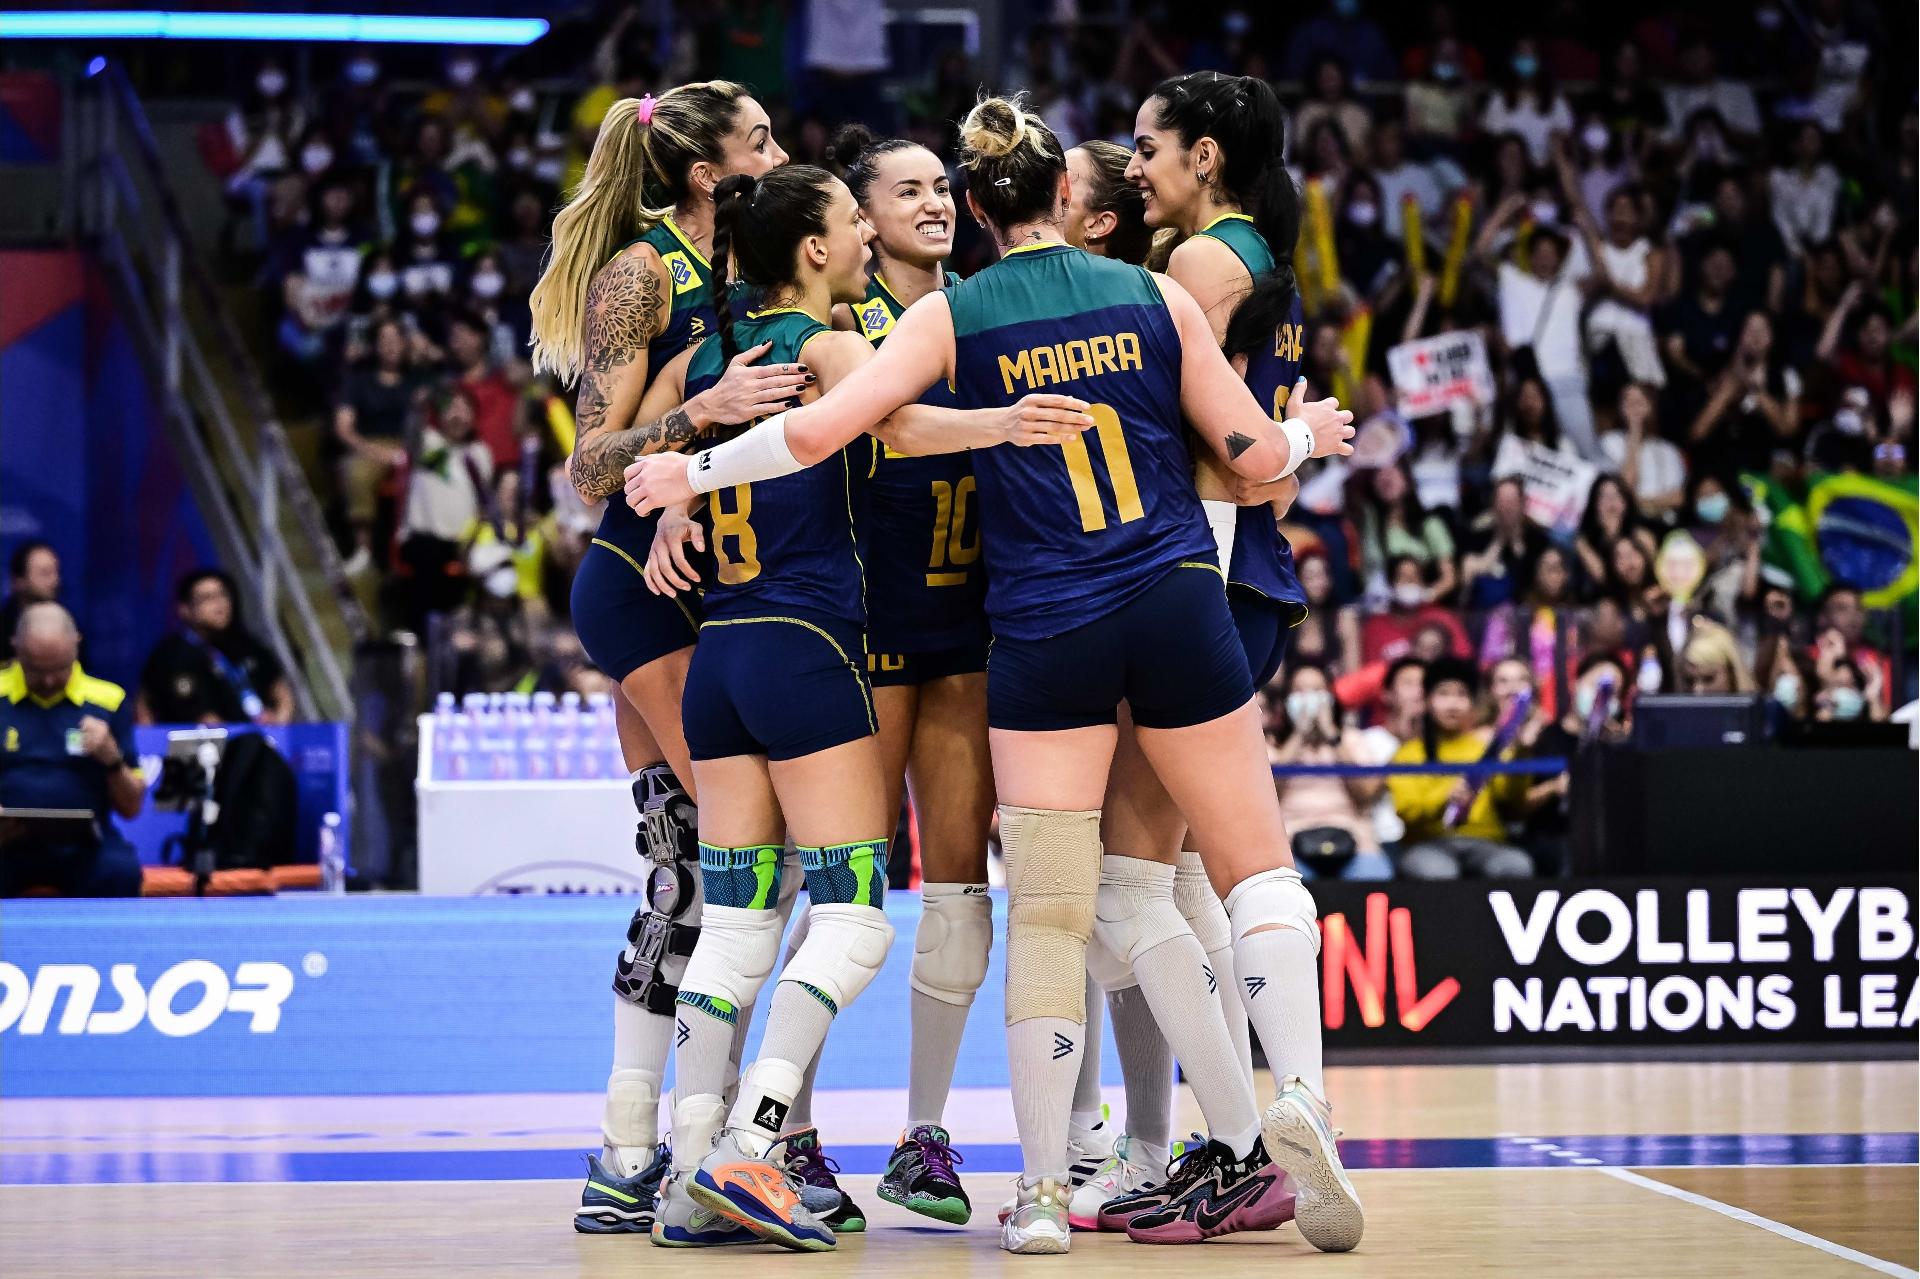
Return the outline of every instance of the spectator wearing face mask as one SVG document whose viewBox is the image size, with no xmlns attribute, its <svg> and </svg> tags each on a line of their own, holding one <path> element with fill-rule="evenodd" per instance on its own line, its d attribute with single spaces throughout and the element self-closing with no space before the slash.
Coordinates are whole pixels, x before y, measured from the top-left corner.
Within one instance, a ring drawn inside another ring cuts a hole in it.
<svg viewBox="0 0 1920 1279">
<path fill-rule="evenodd" d="M 1526 777 L 1518 775 L 1492 776 L 1476 787 L 1463 776 L 1401 774 L 1388 778 L 1397 813 L 1405 825 L 1404 847 L 1397 864 L 1398 873 L 1408 878 L 1433 879 L 1529 877 L 1534 871 L 1527 854 L 1507 842 L 1507 818 L 1520 816 L 1525 801 Z M 1426 708 L 1419 735 L 1406 742 L 1394 756 L 1394 764 L 1450 763 L 1464 766 L 1480 763 L 1492 739 L 1493 728 L 1479 725 L 1476 703 L 1480 677 L 1471 662 L 1446 658 L 1429 665 L 1425 675 Z"/>
<path fill-rule="evenodd" d="M 1815 695 L 1813 716 L 1816 722 L 1827 723 L 1837 722 L 1876 721 L 1884 717 L 1877 710 L 1870 695 L 1867 674 L 1861 667 L 1846 657 L 1824 653 L 1816 666 L 1819 692 Z"/>
<path fill-rule="evenodd" d="M 361 261 L 367 250 L 365 231 L 354 222 L 355 198 L 352 186 L 343 179 L 330 179 L 321 186 L 313 222 L 267 264 L 266 279 L 278 285 L 283 308 L 278 334 L 280 349 L 295 365 L 310 367 L 339 352 L 349 308 L 360 277 Z"/>
<path fill-rule="evenodd" d="M 1700 471 L 1694 478 L 1690 503 L 1692 518 L 1683 521 L 1683 528 L 1706 553 L 1706 571 L 1694 594 L 1693 607 L 1729 624 L 1758 597 L 1761 562 L 1760 529 L 1744 487 L 1731 478 Z"/>
<path fill-rule="evenodd" d="M 1310 663 L 1296 663 L 1284 674 L 1269 723 L 1269 761 L 1283 770 L 1274 779 L 1283 818 L 1292 836 L 1296 862 L 1309 875 L 1349 879 L 1388 879 L 1392 872 L 1367 811 L 1384 789 L 1382 778 L 1289 774 L 1284 769 L 1298 765 L 1363 764 L 1370 760 L 1356 734 L 1343 731 L 1326 671 Z"/>
<path fill-rule="evenodd" d="M 1340 218 L 1335 231 L 1336 252 L 1343 277 L 1354 286 L 1362 298 L 1374 299 L 1398 268 L 1403 252 L 1403 245 L 1388 236 L 1384 225 L 1381 193 L 1373 178 L 1364 171 L 1355 171 L 1346 181 Z"/>
<path fill-rule="evenodd" d="M 229 198 L 250 213 L 260 244 L 267 242 L 266 197 L 275 179 L 298 169 L 298 140 L 306 129 L 307 115 L 297 96 L 290 92 L 290 78 L 278 58 L 269 58 L 261 63 L 245 101 L 227 116 L 225 126 L 226 140 L 236 161 L 224 178 Z"/>
<path fill-rule="evenodd" d="M 1612 136 L 1612 142 L 1626 157 L 1639 157 L 1646 145 L 1651 133 L 1664 130 L 1668 120 L 1665 102 L 1646 77 L 1645 58 L 1639 45 L 1629 37 L 1615 44 L 1604 79 L 1581 103 L 1583 115 L 1598 121 Z"/>
<path fill-rule="evenodd" d="M 423 330 L 436 339 L 443 335 L 443 313 L 454 289 L 457 276 L 456 255 L 443 230 L 444 218 L 441 206 L 430 193 L 421 189 L 406 202 L 407 226 L 393 250 L 402 304 L 419 317 Z"/>
<path fill-rule="evenodd" d="M 1829 586 L 1820 598 L 1815 615 L 1815 628 L 1820 642 L 1810 654 L 1817 659 L 1828 654 L 1844 657 L 1865 674 L 1858 687 L 1872 694 L 1874 718 L 1883 718 L 1889 713 L 1895 686 L 1894 665 L 1886 653 L 1866 641 L 1867 612 L 1861 590 L 1847 583 L 1838 582 Z"/>
<path fill-rule="evenodd" d="M 1467 653 L 1469 649 L 1465 628 L 1456 613 L 1431 599 L 1427 577 L 1419 562 L 1410 556 L 1399 556 L 1390 562 L 1388 578 L 1389 602 L 1385 611 L 1366 618 L 1361 625 L 1361 653 L 1364 664 L 1385 664 L 1410 652 L 1420 631 L 1429 626 L 1440 628 L 1446 636 L 1445 652 Z"/>
<path fill-rule="evenodd" d="M 1528 36 L 1517 40 L 1511 52 L 1501 87 L 1490 96 L 1481 113 L 1481 127 L 1492 137 L 1511 132 L 1520 135 L 1526 144 L 1530 161 L 1536 168 L 1548 164 L 1552 138 L 1572 132 L 1574 122 L 1570 106 L 1552 83 L 1540 59 L 1538 42 Z"/>
</svg>

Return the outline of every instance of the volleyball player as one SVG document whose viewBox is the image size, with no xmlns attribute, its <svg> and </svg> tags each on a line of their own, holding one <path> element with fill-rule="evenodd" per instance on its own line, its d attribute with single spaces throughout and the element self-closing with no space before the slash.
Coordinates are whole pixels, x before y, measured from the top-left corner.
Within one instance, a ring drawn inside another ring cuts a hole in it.
<svg viewBox="0 0 1920 1279">
<path fill-rule="evenodd" d="M 962 126 L 971 207 L 1007 251 L 999 264 L 907 311 L 875 358 L 818 402 L 780 414 L 698 457 L 645 457 L 627 468 L 627 499 L 643 510 L 803 468 L 832 454 L 945 377 L 964 406 L 999 406 L 1052 386 L 1091 401 L 1100 465 L 1084 437 L 1052 449 L 983 450 L 974 457 L 988 571 L 990 739 L 1009 882 L 1008 975 L 1009 1058 L 1025 1168 L 1001 1244 L 1014 1253 L 1063 1252 L 1070 1246 L 1063 1184 L 1068 1107 L 1083 1045 L 1085 945 L 1093 926 L 1100 865 L 1100 806 L 1115 745 L 1117 705 L 1129 703 L 1143 752 L 1191 824 L 1192 839 L 1229 911 L 1244 1003 L 1285 1085 L 1251 1141 L 1209 1141 L 1186 1167 L 1193 1190 L 1168 1211 L 1197 1208 L 1200 1235 L 1266 1196 L 1283 1193 L 1282 1168 L 1299 1186 L 1302 1233 L 1323 1250 L 1352 1248 L 1364 1221 L 1321 1101 L 1316 909 L 1294 868 L 1271 782 L 1248 667 L 1231 620 L 1210 531 L 1189 477 L 1181 416 L 1238 477 L 1266 483 L 1291 474 L 1308 456 L 1350 452 L 1350 416 L 1329 401 L 1300 406 L 1278 427 L 1233 374 L 1198 304 L 1174 281 L 1071 249 L 1060 236 L 1068 194 L 1064 158 L 1049 129 L 1013 102 L 985 99 Z"/>
<path fill-rule="evenodd" d="M 578 385 L 577 434 L 569 475 L 590 504 L 618 494 L 622 467 L 648 450 L 681 441 L 711 422 L 744 422 L 788 402 L 805 383 L 806 371 L 792 364 L 742 365 L 708 394 L 658 422 L 637 416 L 642 394 L 664 364 L 712 329 L 715 318 L 708 296 L 713 189 L 729 173 L 764 173 L 785 161 L 765 111 L 741 85 L 714 80 L 613 104 L 602 123 L 578 190 L 555 219 L 552 253 L 532 297 L 534 364 Z M 655 1191 L 669 1161 L 656 1147 L 661 1083 L 671 1042 L 676 981 L 695 942 L 699 912 L 692 783 L 679 721 L 680 694 L 697 628 L 692 604 L 650 594 L 640 577 L 655 523 L 611 500 L 572 585 L 572 616 L 583 646 L 596 665 L 619 684 L 615 702 L 620 743 L 640 815 L 638 851 L 656 867 L 649 879 L 649 905 L 634 915 L 614 976 L 614 1053 L 602 1123 L 604 1149 L 590 1166 L 575 1224 L 582 1232 L 646 1232 L 651 1228 Z M 664 211 L 647 205 L 648 189 L 664 192 L 674 203 Z"/>
<path fill-rule="evenodd" d="M 826 1250 L 835 1246 L 833 1226 L 803 1202 L 799 1175 L 774 1159 L 807 1065 L 816 1058 L 835 1014 L 865 990 L 886 956 L 893 933 L 883 912 L 889 823 L 877 728 L 864 662 L 866 617 L 860 545 L 875 442 L 859 435 L 814 468 L 716 491 L 705 505 L 715 566 L 681 708 L 694 777 L 708 801 L 700 816 L 700 860 L 705 893 L 701 935 L 681 981 L 673 1172 L 663 1192 L 653 1240 L 670 1246 L 716 1242 L 691 1210 L 703 1207 L 789 1249 Z M 775 360 L 808 363 L 825 391 L 874 355 L 866 338 L 830 328 L 832 306 L 864 298 L 867 228 L 847 187 L 824 170 L 798 165 L 757 178 L 732 176 L 715 188 L 714 287 L 718 337 L 668 366 L 647 401 L 700 392 L 718 381 L 740 342 L 770 342 Z M 778 955 L 781 815 L 799 853 L 811 903 L 805 941 L 780 972 L 759 1060 L 746 1071 L 730 1114 L 721 1098 L 738 1011 L 752 1006 Z M 909 453 L 913 421 L 932 423 L 940 438 L 996 444 L 1027 418 L 1013 411 L 904 413 L 889 441 Z M 680 590 L 691 586 L 692 565 L 673 553 L 677 532 L 662 522 L 648 574 Z M 728 265 L 758 294 L 758 306 L 736 323 L 729 305 Z M 1040 432 L 1048 441 L 1074 434 L 1085 422 L 1061 400 L 1062 429 Z"/>
<path fill-rule="evenodd" d="M 923 1215 L 958 1225 L 970 1219 L 971 1204 L 960 1182 L 944 1112 L 968 1012 L 986 972 L 994 932 L 985 864 L 994 797 L 987 739 L 985 667 L 988 644 L 975 481 L 966 451 L 907 458 L 882 446 L 870 488 L 870 549 L 867 566 L 869 660 L 890 814 L 899 812 L 903 787 L 911 791 L 919 843 L 922 908 L 910 981 L 910 1064 L 906 1127 L 879 1182 L 879 1196 Z M 902 314 L 919 299 L 958 282 L 943 266 L 952 247 L 956 210 L 944 165 L 929 149 L 901 138 L 876 138 L 861 125 L 848 125 L 834 137 L 831 154 L 873 234 L 870 276 L 864 299 L 836 309 L 836 321 L 879 347 Z M 952 407 L 955 393 L 943 383 L 928 390 L 921 402 Z"/>
<path fill-rule="evenodd" d="M 1137 115 L 1136 149 L 1125 174 L 1141 192 L 1146 224 L 1179 236 L 1167 273 L 1191 293 L 1257 401 L 1280 418 L 1299 374 L 1301 309 L 1287 257 L 1277 258 L 1269 244 L 1292 245 L 1298 234 L 1298 197 L 1280 159 L 1284 117 L 1270 87 L 1256 78 L 1197 72 L 1158 84 Z M 1139 878 L 1161 872 L 1201 941 L 1243 1069 L 1251 1081 L 1251 1054 L 1226 910 L 1214 895 L 1197 853 L 1180 849 L 1187 824 L 1133 740 L 1123 732 L 1102 820 L 1107 865 Z M 1305 602 L 1273 501 L 1236 505 L 1233 478 L 1203 455 L 1197 478 L 1227 573 L 1229 603 L 1256 689 L 1271 679 L 1281 663 L 1289 630 L 1305 615 Z M 1097 1210 L 1099 1226 L 1135 1234 L 1183 1227 L 1166 1212 L 1179 1187 L 1165 1184 L 1116 1195 Z M 1298 483 L 1290 478 L 1275 486 L 1280 504 L 1289 503 Z M 1083 1215 L 1095 1191 L 1079 1196 Z M 1127 1181 L 1130 1169 L 1105 1180 Z"/>
</svg>

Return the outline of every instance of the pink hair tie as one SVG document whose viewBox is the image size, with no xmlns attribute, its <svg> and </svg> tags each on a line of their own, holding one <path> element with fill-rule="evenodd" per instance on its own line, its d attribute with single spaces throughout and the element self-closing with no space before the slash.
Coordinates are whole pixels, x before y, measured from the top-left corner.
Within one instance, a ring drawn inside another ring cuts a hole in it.
<svg viewBox="0 0 1920 1279">
<path fill-rule="evenodd" d="M 655 99 L 649 92 L 640 99 L 636 114 L 638 122 L 642 125 L 650 126 L 655 106 Z"/>
</svg>

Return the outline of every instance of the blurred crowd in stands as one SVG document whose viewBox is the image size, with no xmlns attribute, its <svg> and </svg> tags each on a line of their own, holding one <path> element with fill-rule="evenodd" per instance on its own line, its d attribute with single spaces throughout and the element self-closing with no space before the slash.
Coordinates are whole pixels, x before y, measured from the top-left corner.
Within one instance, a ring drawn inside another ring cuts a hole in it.
<svg viewBox="0 0 1920 1279">
<path fill-rule="evenodd" d="M 1134 110 L 1161 77 L 1202 66 L 1273 79 L 1290 111 L 1288 155 L 1306 210 L 1295 265 L 1307 309 L 1306 376 L 1354 408 L 1361 428 L 1351 463 L 1316 465 L 1285 524 L 1313 608 L 1265 705 L 1276 764 L 1476 760 L 1498 726 L 1520 751 L 1559 758 L 1596 733 L 1624 732 L 1636 695 L 1763 691 L 1785 723 L 1886 718 L 1915 697 L 1916 111 L 1911 15 L 1852 0 L 1609 8 L 1546 0 L 1530 30 L 1459 5 L 1333 0 L 1311 11 L 1147 3 L 1126 20 L 1055 19 L 1009 5 L 1010 52 L 996 90 L 1024 90 L 1066 145 L 1100 136 L 1129 146 Z M 612 101 L 696 78 L 727 77 L 752 84 L 795 161 L 820 162 L 832 126 L 855 117 L 953 154 L 953 123 L 982 85 L 957 33 L 886 31 L 881 7 L 849 0 L 728 4 L 610 6 L 521 53 L 454 48 L 399 75 L 370 47 L 264 62 L 203 153 L 229 197 L 228 252 L 277 302 L 271 364 L 288 415 L 325 424 L 318 484 L 333 504 L 343 555 L 391 625 L 427 639 L 439 687 L 454 692 L 604 690 L 565 624 L 569 577 L 597 521 L 563 478 L 573 433 L 570 394 L 529 371 L 527 303 L 558 208 Z M 1466 783 L 1434 776 L 1297 778 L 1280 782 L 1293 829 L 1321 829 L 1351 874 L 1398 845 L 1404 874 L 1453 867 L 1497 875 L 1531 856 L 1549 869 L 1566 826 L 1566 775 Z M 992 251 L 964 217 L 953 267 L 983 267 Z"/>
</svg>

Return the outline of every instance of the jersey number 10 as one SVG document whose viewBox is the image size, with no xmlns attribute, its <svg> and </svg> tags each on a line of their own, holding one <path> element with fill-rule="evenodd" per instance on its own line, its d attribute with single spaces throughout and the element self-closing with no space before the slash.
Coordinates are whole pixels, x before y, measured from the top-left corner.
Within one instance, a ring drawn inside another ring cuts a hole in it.
<svg viewBox="0 0 1920 1279">
<path fill-rule="evenodd" d="M 1143 510 L 1121 423 L 1115 410 L 1108 404 L 1092 404 L 1087 409 L 1094 422 L 1112 489 L 1119 522 L 1123 524 L 1142 518 Z M 1061 445 L 1084 532 L 1095 532 L 1107 528 L 1107 518 L 1094 474 L 1091 456 L 1084 436 L 1076 436 Z"/>
<path fill-rule="evenodd" d="M 971 541 L 967 539 L 968 514 L 976 486 L 975 476 L 967 475 L 954 482 L 935 480 L 931 481 L 935 508 L 933 534 L 926 583 L 930 587 L 965 585 L 968 579 L 967 567 L 977 560 L 980 552 L 979 527 L 973 527 Z"/>
</svg>

